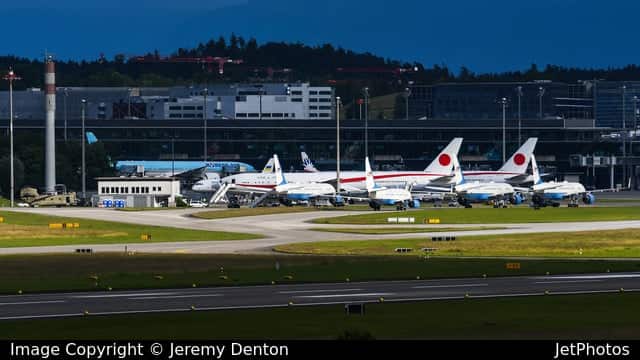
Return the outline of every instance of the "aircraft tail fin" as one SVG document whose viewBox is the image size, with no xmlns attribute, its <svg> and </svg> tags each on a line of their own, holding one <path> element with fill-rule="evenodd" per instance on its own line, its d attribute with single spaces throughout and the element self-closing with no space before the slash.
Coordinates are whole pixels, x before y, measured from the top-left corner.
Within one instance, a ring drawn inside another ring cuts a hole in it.
<svg viewBox="0 0 640 360">
<path fill-rule="evenodd" d="M 461 185 L 465 182 L 463 173 L 457 155 L 453 157 L 453 173 L 454 177 L 453 180 L 453 184 L 457 185 Z"/>
<path fill-rule="evenodd" d="M 538 138 L 529 138 L 507 161 L 498 171 L 513 173 L 518 174 L 523 174 L 527 173 L 527 169 L 537 143 Z"/>
<path fill-rule="evenodd" d="M 276 175 L 276 185 L 283 185 L 287 183 L 280 164 L 277 154 L 274 154 L 273 158 L 274 170 L 274 171 Z"/>
<path fill-rule="evenodd" d="M 451 174 L 452 164 L 453 158 L 457 157 L 463 138 L 454 138 L 439 154 L 429 165 L 424 171 L 427 172 L 437 174 L 442 174 L 443 176 L 447 176 Z"/>
<path fill-rule="evenodd" d="M 532 155 L 531 157 L 531 161 L 533 178 L 533 182 L 534 184 L 538 184 L 542 183 L 542 180 L 540 175 L 539 170 L 537 163 L 536 159 L 535 161 L 535 156 Z"/>
<path fill-rule="evenodd" d="M 365 176 L 366 176 L 365 180 L 366 190 L 369 192 L 373 191 L 376 188 L 373 174 L 368 156 L 365 159 Z"/>
<path fill-rule="evenodd" d="M 305 172 L 317 172 L 319 171 L 314 165 L 309 157 L 306 153 L 307 152 L 301 152 L 301 156 L 304 169 Z"/>
<path fill-rule="evenodd" d="M 274 160 L 272 156 L 265 165 L 262 171 L 262 173 L 273 173 L 274 171 Z"/>
<path fill-rule="evenodd" d="M 90 131 L 87 131 L 86 134 L 86 139 L 88 144 L 93 144 L 98 142 L 98 139 L 94 133 Z"/>
</svg>

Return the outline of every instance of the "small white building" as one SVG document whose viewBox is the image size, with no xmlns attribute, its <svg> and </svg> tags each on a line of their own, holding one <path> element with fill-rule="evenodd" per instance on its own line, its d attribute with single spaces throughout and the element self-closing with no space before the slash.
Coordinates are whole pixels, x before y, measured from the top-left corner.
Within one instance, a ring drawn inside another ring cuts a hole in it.
<svg viewBox="0 0 640 360">
<path fill-rule="evenodd" d="M 124 200 L 125 207 L 159 207 L 163 206 L 174 207 L 176 204 L 176 197 L 180 195 L 180 182 L 178 178 L 170 177 L 101 177 L 96 179 L 98 184 L 98 206 L 110 206 L 115 207 L 116 200 Z M 118 202 L 122 205 L 122 201 Z"/>
</svg>

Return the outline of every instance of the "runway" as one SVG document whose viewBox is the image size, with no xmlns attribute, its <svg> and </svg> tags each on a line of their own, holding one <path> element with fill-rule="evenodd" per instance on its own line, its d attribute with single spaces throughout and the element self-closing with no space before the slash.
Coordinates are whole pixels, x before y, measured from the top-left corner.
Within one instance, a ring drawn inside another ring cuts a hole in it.
<svg viewBox="0 0 640 360">
<path fill-rule="evenodd" d="M 420 281 L 393 281 L 255 286 L 175 289 L 156 289 L 129 291 L 62 293 L 0 296 L 0 320 L 140 313 L 154 313 L 187 311 L 322 305 L 362 302 L 397 302 L 454 299 L 467 299 L 522 296 L 572 294 L 617 292 L 640 291 L 640 272 L 628 273 L 486 278 L 468 278 Z"/>
<path fill-rule="evenodd" d="M 460 237 L 466 236 L 529 233 L 590 231 L 640 228 L 640 220 L 588 222 L 502 224 L 489 224 L 493 227 L 499 227 L 503 229 L 437 232 L 430 231 L 442 227 L 477 227 L 477 224 L 432 225 L 412 224 L 411 228 L 424 228 L 424 233 L 389 234 L 383 235 L 347 234 L 323 232 L 310 230 L 312 228 L 341 228 L 407 227 L 407 225 L 339 225 L 311 224 L 311 220 L 322 217 L 361 214 L 361 211 L 317 211 L 289 214 L 280 214 L 208 220 L 191 217 L 189 214 L 200 209 L 128 212 L 93 208 L 64 208 L 56 209 L 34 208 L 18 209 L 13 211 L 139 224 L 201 230 L 243 232 L 261 234 L 264 238 L 253 240 L 225 241 L 205 241 L 91 245 L 83 245 L 0 248 L 0 254 L 59 253 L 68 253 L 84 247 L 91 248 L 96 252 L 123 252 L 126 244 L 128 251 L 166 253 L 253 254 L 258 253 L 263 254 L 272 252 L 273 247 L 290 243 L 323 241 L 400 239 L 449 235 Z M 406 216 L 411 216 L 409 211 Z"/>
</svg>

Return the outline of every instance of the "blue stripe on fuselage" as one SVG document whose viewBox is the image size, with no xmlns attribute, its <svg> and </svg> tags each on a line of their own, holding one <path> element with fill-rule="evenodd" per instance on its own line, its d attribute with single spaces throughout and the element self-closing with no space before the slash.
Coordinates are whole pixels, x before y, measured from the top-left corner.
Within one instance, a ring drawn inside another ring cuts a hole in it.
<svg viewBox="0 0 640 360">
<path fill-rule="evenodd" d="M 486 193 L 473 193 L 469 194 L 466 194 L 464 197 L 469 200 L 476 201 L 485 201 L 489 200 L 490 196 L 490 194 Z"/>
<path fill-rule="evenodd" d="M 287 194 L 287 198 L 291 200 L 300 200 L 304 201 L 309 200 L 310 196 L 309 194 L 304 194 L 297 193 L 293 194 Z"/>
</svg>

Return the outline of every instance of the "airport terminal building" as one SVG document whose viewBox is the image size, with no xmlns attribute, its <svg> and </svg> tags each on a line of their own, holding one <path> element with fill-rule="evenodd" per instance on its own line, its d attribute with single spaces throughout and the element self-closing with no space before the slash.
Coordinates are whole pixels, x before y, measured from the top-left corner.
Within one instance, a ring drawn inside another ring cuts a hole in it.
<svg viewBox="0 0 640 360">
<path fill-rule="evenodd" d="M 521 83 L 473 83 L 412 86 L 409 101 L 409 119 L 373 120 L 341 119 L 341 146 L 343 169 L 359 169 L 363 168 L 365 128 L 368 128 L 369 151 L 377 169 L 422 170 L 453 137 L 465 137 L 460 156 L 464 167 L 474 169 L 497 169 L 502 161 L 502 105 L 495 100 L 506 97 L 505 122 L 507 157 L 528 137 L 539 137 L 536 155 L 544 171 L 555 175 L 556 179 L 578 179 L 591 187 L 608 187 L 611 183 L 611 164 L 614 163 L 614 184 L 623 184 L 621 127 L 624 119 L 628 131 L 636 124 L 635 97 L 640 91 L 640 82 L 597 82 L 569 84 L 543 82 Z M 206 87 L 206 146 L 209 160 L 243 160 L 259 170 L 273 153 L 278 153 L 286 169 L 301 169 L 300 151 L 306 151 L 321 170 L 335 170 L 335 91 L 329 87 L 315 87 L 304 84 L 220 85 Z M 69 105 L 90 93 L 89 103 L 97 106 L 88 111 L 86 126 L 105 146 L 113 160 L 158 159 L 202 160 L 205 122 L 203 118 L 205 99 L 204 88 L 183 87 L 170 89 L 142 88 L 136 90 L 117 88 L 84 88 L 68 94 L 66 118 L 64 112 L 63 95 L 57 98 L 56 140 L 64 142 L 64 133 L 72 141 L 82 139 L 79 107 Z M 32 100 L 16 102 L 16 132 L 44 132 L 43 102 Z M 628 177 L 640 177 L 640 144 L 636 136 L 627 143 Z M 0 106 L 0 127 L 6 128 L 8 123 L 4 104 Z M 132 96 L 129 104 L 130 91 L 140 91 Z M 1 105 L 6 95 L 1 93 Z"/>
</svg>

